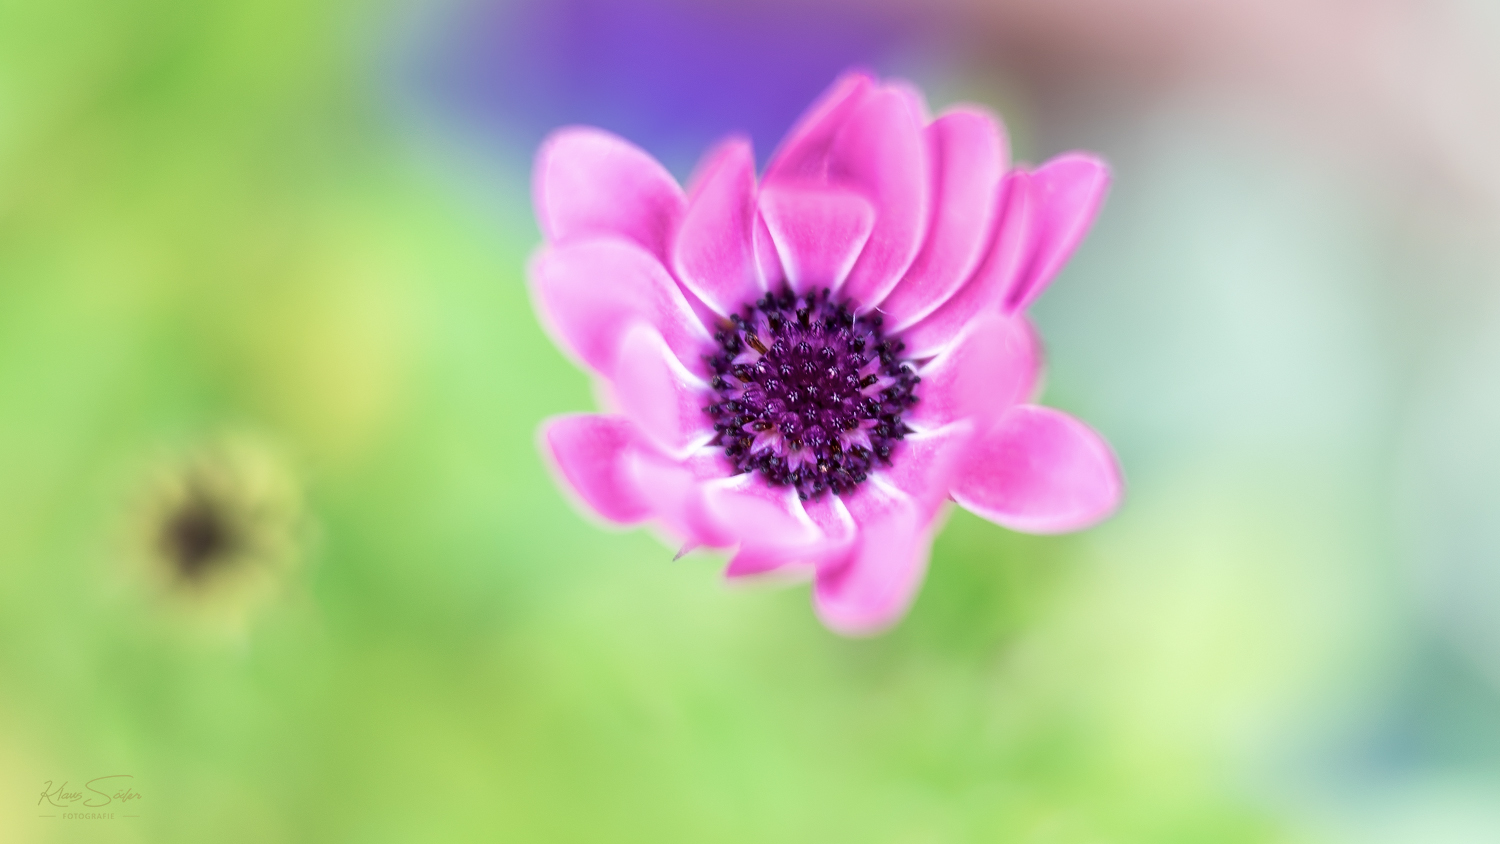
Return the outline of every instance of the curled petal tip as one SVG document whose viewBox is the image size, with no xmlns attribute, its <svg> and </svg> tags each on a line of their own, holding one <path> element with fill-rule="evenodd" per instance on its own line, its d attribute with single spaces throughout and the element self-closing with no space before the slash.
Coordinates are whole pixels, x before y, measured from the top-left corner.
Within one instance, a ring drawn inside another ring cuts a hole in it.
<svg viewBox="0 0 1500 844">
<path fill-rule="evenodd" d="M 1118 461 L 1108 443 L 1084 423 L 1053 408 L 1031 405 L 1014 406 L 976 445 L 975 452 L 955 482 L 952 494 L 958 503 L 975 514 L 1008 528 L 1029 533 L 1064 533 L 1089 527 L 1113 515 L 1123 497 L 1124 485 Z"/>
</svg>

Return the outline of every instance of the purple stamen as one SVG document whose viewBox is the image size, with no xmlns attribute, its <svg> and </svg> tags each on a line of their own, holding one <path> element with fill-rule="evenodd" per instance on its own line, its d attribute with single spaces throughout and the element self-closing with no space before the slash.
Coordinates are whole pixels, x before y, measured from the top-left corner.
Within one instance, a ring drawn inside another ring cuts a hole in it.
<svg viewBox="0 0 1500 844">
<path fill-rule="evenodd" d="M 718 434 L 715 440 L 739 472 L 757 471 L 773 486 L 795 485 L 801 499 L 816 499 L 829 490 L 842 496 L 866 480 L 877 460 L 889 464 L 895 443 L 911 431 L 902 420 L 905 410 L 918 402 L 913 390 L 920 379 L 899 355 L 905 344 L 882 336 L 880 316 L 857 316 L 848 302 L 834 302 L 827 288 L 801 297 L 786 289 L 765 296 L 730 317 L 716 334 L 718 352 L 707 357 L 715 395 L 707 411 Z"/>
</svg>

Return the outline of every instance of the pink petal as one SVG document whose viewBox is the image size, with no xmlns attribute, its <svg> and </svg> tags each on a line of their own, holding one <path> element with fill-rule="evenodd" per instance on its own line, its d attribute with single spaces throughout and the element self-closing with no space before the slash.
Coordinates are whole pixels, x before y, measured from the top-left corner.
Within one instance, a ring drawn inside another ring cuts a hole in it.
<svg viewBox="0 0 1500 844">
<path fill-rule="evenodd" d="M 823 286 L 837 287 L 850 271 L 871 233 L 875 220 L 873 206 L 856 193 L 835 189 L 806 189 L 766 186 L 759 195 L 761 216 L 780 256 L 789 283 L 793 290 L 800 292 Z"/>
<path fill-rule="evenodd" d="M 723 317 L 717 310 L 706 303 L 688 286 L 684 284 L 679 280 L 678 285 L 693 314 L 701 325 L 706 327 L 715 325 L 722 321 Z"/>
<path fill-rule="evenodd" d="M 1028 315 L 1023 313 L 1014 313 L 1013 317 L 1019 318 L 1027 336 L 1027 347 L 1035 363 L 1032 380 L 1017 394 L 1016 403 L 1020 404 L 1033 403 L 1041 396 L 1044 388 L 1046 356 L 1045 347 L 1039 331 Z"/>
<path fill-rule="evenodd" d="M 915 502 L 924 520 L 930 519 L 947 497 L 977 429 L 972 420 L 962 420 L 934 430 L 907 435 L 893 455 L 892 465 L 877 473 L 882 483 L 907 495 Z"/>
<path fill-rule="evenodd" d="M 706 485 L 726 477 L 733 471 L 717 449 L 703 449 L 683 461 L 676 461 L 648 449 L 632 448 L 625 455 L 622 474 L 632 483 L 649 506 L 652 513 L 676 542 L 713 547 L 728 547 L 736 542 L 705 512 L 703 491 Z"/>
<path fill-rule="evenodd" d="M 783 265 L 776 246 L 762 214 L 756 214 L 754 225 L 753 246 L 757 268 L 764 287 L 768 290 L 778 290 L 787 280 L 787 273 Z"/>
<path fill-rule="evenodd" d="M 1059 533 L 1087 527 L 1109 516 L 1120 502 L 1123 484 L 1117 462 L 1108 444 L 1085 424 L 1059 411 L 1036 405 L 1013 406 L 993 429 L 976 441 L 952 490 L 953 499 L 968 510 L 1008 528 L 1033 533 Z"/>
<path fill-rule="evenodd" d="M 795 575 L 796 581 L 805 578 L 807 573 L 816 569 L 826 555 L 814 546 L 803 548 L 788 548 L 764 546 L 742 546 L 735 553 L 725 568 L 724 577 L 731 581 L 742 581 L 764 578 L 775 573 L 779 582 L 784 575 Z"/>
<path fill-rule="evenodd" d="M 926 102 L 925 97 L 919 88 L 908 81 L 900 79 L 888 79 L 883 83 L 883 88 L 901 97 L 910 112 L 916 120 L 919 126 L 925 126 L 931 122 L 931 115 Z"/>
<path fill-rule="evenodd" d="M 702 367 L 701 355 L 712 339 L 665 268 L 650 254 L 632 242 L 610 239 L 586 241 L 564 246 L 544 247 L 532 260 L 529 273 L 535 306 L 543 323 L 561 347 L 595 371 L 605 375 L 611 374 L 622 333 L 639 320 L 654 326 L 682 363 L 695 372 Z"/>
<path fill-rule="evenodd" d="M 973 274 L 990 242 L 999 207 L 999 188 L 1008 160 L 1006 140 L 997 120 L 989 113 L 968 107 L 946 113 L 924 131 L 935 170 L 934 214 L 931 227 L 920 252 L 900 282 L 878 306 L 891 330 L 901 330 L 937 308 Z"/>
<path fill-rule="evenodd" d="M 927 230 L 931 209 L 931 189 L 927 147 L 918 115 L 913 113 L 907 98 L 898 91 L 884 88 L 865 97 L 836 136 L 829 160 L 829 183 L 857 188 L 875 203 L 876 217 L 869 239 L 840 291 L 869 308 L 883 299 L 900 279 L 917 255 Z"/>
<path fill-rule="evenodd" d="M 925 574 L 930 543 L 918 504 L 908 496 L 873 479 L 862 485 L 859 492 L 845 500 L 860 530 L 857 548 L 844 565 L 819 568 L 814 587 L 814 600 L 818 616 L 832 630 L 847 635 L 869 635 L 888 627 L 906 613 Z"/>
<path fill-rule="evenodd" d="M 816 541 L 802 545 L 778 546 L 747 539 L 725 569 L 725 577 L 732 579 L 755 577 L 790 567 L 818 567 L 841 560 L 847 553 L 856 536 L 857 527 L 841 499 L 835 495 L 829 494 L 803 504 L 804 510 L 820 533 Z"/>
<path fill-rule="evenodd" d="M 699 298 L 723 317 L 737 310 L 741 305 L 758 297 L 762 287 L 756 265 L 752 237 L 755 214 L 755 176 L 753 155 L 749 143 L 742 139 L 732 139 L 719 146 L 706 157 L 697 177 L 674 246 L 675 265 L 678 278 Z"/>
<path fill-rule="evenodd" d="M 804 113 L 772 158 L 766 170 L 765 181 L 769 183 L 782 180 L 805 181 L 820 181 L 826 174 L 828 156 L 837 132 L 874 86 L 874 81 L 867 73 L 851 72 L 842 76 Z"/>
<path fill-rule="evenodd" d="M 817 499 L 803 503 L 804 511 L 823 536 L 834 544 L 846 546 L 854 540 L 857 534 L 857 526 L 840 496 L 832 494 L 825 494 Z"/>
<path fill-rule="evenodd" d="M 714 433 L 710 419 L 702 409 L 708 400 L 709 385 L 682 366 L 656 330 L 647 324 L 637 323 L 627 331 L 621 342 L 615 367 L 613 396 L 623 410 L 650 441 L 673 459 L 683 459 L 713 438 Z"/>
<path fill-rule="evenodd" d="M 806 513 L 794 487 L 770 487 L 757 473 L 748 473 L 705 484 L 703 490 L 705 511 L 734 541 L 781 548 L 793 548 L 814 544 L 822 538 L 821 532 Z"/>
<path fill-rule="evenodd" d="M 669 242 L 686 203 L 681 190 L 669 173 L 648 154 L 624 140 L 602 130 L 572 126 L 552 133 L 539 150 L 534 171 L 534 197 L 540 228 L 549 242 L 557 244 L 595 236 L 617 236 L 632 240 L 665 261 Z"/>
<path fill-rule="evenodd" d="M 971 319 L 981 312 L 998 309 L 1032 248 L 1034 215 L 1029 173 L 1013 170 L 1001 182 L 999 203 L 1001 212 L 993 237 L 977 270 L 956 292 L 934 311 L 900 334 L 907 346 L 906 355 L 913 358 L 928 357 L 940 351 L 953 341 Z"/>
<path fill-rule="evenodd" d="M 578 414 L 554 417 L 544 420 L 538 431 L 540 450 L 547 457 L 560 486 L 576 494 L 582 504 L 610 522 L 625 525 L 638 523 L 651 514 L 650 506 L 631 479 L 623 470 L 622 460 L 633 438 L 633 426 L 624 417 Z"/>
<path fill-rule="evenodd" d="M 987 429 L 990 422 L 1008 407 L 1031 399 L 1041 366 L 1041 351 L 1024 317 L 987 313 L 978 316 L 968 324 L 958 338 L 936 357 L 917 371 L 922 380 L 915 390 L 920 401 L 906 414 L 906 422 L 919 430 L 931 430 L 960 419 L 977 418 L 980 429 Z"/>
<path fill-rule="evenodd" d="M 1069 153 L 1053 159 L 1034 171 L 1031 182 L 1036 204 L 1036 242 L 1028 265 L 1007 294 L 1006 307 L 1012 310 L 1023 310 L 1040 295 L 1061 269 L 1090 228 L 1107 192 L 1110 177 L 1107 165 L 1098 159 L 1081 153 Z"/>
</svg>

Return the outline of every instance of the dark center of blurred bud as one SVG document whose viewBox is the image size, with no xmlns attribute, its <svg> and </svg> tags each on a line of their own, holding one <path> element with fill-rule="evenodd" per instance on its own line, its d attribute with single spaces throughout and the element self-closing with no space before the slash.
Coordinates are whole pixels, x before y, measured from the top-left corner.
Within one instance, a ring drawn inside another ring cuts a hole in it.
<svg viewBox="0 0 1500 844">
<path fill-rule="evenodd" d="M 794 485 L 803 500 L 815 499 L 829 491 L 842 496 L 864 482 L 878 461 L 889 465 L 896 442 L 911 432 L 902 417 L 919 400 L 913 391 L 920 379 L 900 356 L 905 344 L 882 333 L 880 316 L 858 315 L 848 301 L 835 301 L 827 288 L 799 296 L 786 289 L 748 304 L 727 320 L 716 334 L 717 352 L 706 357 L 716 396 L 705 410 L 715 423 L 716 441 L 740 473 L 756 471 L 772 486 Z"/>
<path fill-rule="evenodd" d="M 218 562 L 233 554 L 237 540 L 232 526 L 222 508 L 203 492 L 193 492 L 162 524 L 161 541 L 162 551 L 185 579 L 196 579 Z"/>
</svg>

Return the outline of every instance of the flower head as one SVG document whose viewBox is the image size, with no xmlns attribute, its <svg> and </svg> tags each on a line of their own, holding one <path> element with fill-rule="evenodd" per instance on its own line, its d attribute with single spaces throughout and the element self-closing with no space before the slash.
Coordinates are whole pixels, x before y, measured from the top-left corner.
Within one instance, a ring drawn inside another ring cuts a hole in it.
<svg viewBox="0 0 1500 844">
<path fill-rule="evenodd" d="M 189 614 L 233 627 L 241 624 L 256 607 L 272 595 L 298 561 L 302 518 L 301 495 L 291 474 L 274 449 L 255 438 L 241 435 L 210 439 L 188 453 L 162 462 L 142 489 L 131 531 L 131 554 L 160 593 Z"/>
<path fill-rule="evenodd" d="M 1122 494 L 1118 467 L 1108 445 L 1082 422 L 1031 402 L 1037 392 L 1042 351 L 1024 311 L 1051 281 L 1091 224 L 1108 184 L 1107 168 L 1092 156 L 1069 153 L 1034 169 L 1010 166 L 1004 133 L 991 113 L 961 106 L 930 120 L 921 96 L 909 86 L 854 73 L 842 78 L 802 117 L 758 181 L 748 142 L 730 138 L 708 154 L 685 192 L 648 154 L 609 133 L 587 128 L 560 129 L 541 147 L 535 171 L 535 206 L 546 241 L 529 268 L 538 316 L 562 349 L 597 377 L 609 413 L 562 416 L 543 422 L 540 440 L 563 485 L 604 520 L 621 526 L 653 521 L 684 546 L 734 549 L 726 574 L 734 579 L 793 569 L 811 574 L 819 618 L 840 633 L 869 633 L 892 624 L 907 610 L 923 577 L 934 525 L 947 499 L 1005 527 L 1032 532 L 1060 532 L 1088 526 L 1111 513 Z"/>
</svg>

